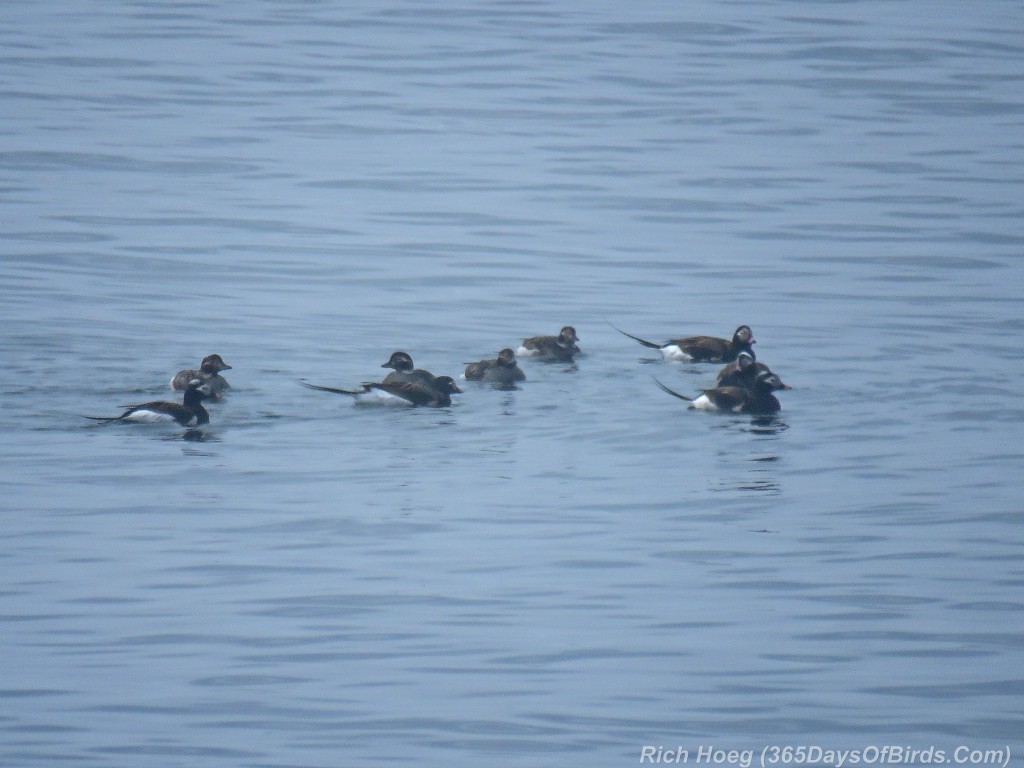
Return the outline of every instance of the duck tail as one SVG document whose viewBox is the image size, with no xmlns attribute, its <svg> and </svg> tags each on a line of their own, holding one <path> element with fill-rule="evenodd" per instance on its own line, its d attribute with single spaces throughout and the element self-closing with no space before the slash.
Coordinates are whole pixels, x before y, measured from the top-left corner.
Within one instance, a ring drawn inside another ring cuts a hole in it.
<svg viewBox="0 0 1024 768">
<path fill-rule="evenodd" d="M 658 387 L 667 393 L 679 399 L 689 402 L 693 402 L 694 399 L 675 391 L 666 386 L 655 377 L 654 380 Z"/>
<path fill-rule="evenodd" d="M 303 386 L 307 388 L 339 394 L 351 395 L 352 396 L 363 394 L 366 392 L 366 387 L 359 390 L 349 390 L 338 388 L 312 384 L 305 381 L 298 382 Z"/>
<path fill-rule="evenodd" d="M 652 342 L 633 335 L 621 330 L 609 322 L 609 324 L 613 329 L 626 336 L 638 342 L 646 347 L 654 349 L 661 349 L 663 345 Z"/>
</svg>

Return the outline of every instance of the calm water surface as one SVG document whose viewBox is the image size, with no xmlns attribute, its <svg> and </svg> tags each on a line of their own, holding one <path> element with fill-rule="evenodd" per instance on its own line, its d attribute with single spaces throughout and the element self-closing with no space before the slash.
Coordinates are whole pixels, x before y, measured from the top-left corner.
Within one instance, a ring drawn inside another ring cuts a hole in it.
<svg viewBox="0 0 1024 768">
<path fill-rule="evenodd" d="M 0 390 L 3 399 L 0 690 L 0 766 L 622 766 L 639 764 L 643 746 L 744 749 L 784 746 L 1008 749 L 1019 762 L 1024 724 L 1020 399 L 1024 226 L 1024 6 L 1019 2 L 613 2 L 349 3 L 267 1 L 243 4 L 8 0 L 0 11 Z M 344 387 L 383 375 L 379 365 L 397 348 L 439 374 L 571 322 L 586 353 L 574 369 L 523 360 L 529 381 L 512 393 L 472 385 L 449 410 L 373 408 L 299 386 L 300 379 Z M 693 413 L 655 387 L 653 377 L 687 393 L 711 385 L 716 366 L 666 363 L 610 325 L 654 340 L 754 326 L 759 356 L 792 385 L 775 420 Z M 202 431 L 88 422 L 127 403 L 166 397 L 171 374 L 216 350 L 231 364 L 232 391 Z"/>
</svg>

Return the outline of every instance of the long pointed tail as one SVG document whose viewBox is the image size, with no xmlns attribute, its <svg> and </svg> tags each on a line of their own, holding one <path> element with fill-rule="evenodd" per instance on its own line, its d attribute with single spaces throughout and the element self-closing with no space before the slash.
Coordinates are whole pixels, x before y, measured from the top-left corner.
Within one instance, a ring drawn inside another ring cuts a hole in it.
<svg viewBox="0 0 1024 768">
<path fill-rule="evenodd" d="M 352 396 L 363 394 L 367 391 L 365 387 L 359 390 L 348 390 L 344 389 L 311 384 L 304 381 L 298 382 L 303 386 L 311 389 L 339 394 L 351 395 Z"/>
<path fill-rule="evenodd" d="M 679 399 L 689 402 L 693 403 L 693 398 L 688 397 L 677 392 L 669 388 L 663 384 L 656 378 L 652 377 L 655 382 L 658 386 L 660 388 L 667 393 Z"/>
<path fill-rule="evenodd" d="M 621 330 L 609 322 L 609 324 L 613 329 L 626 336 L 638 342 L 646 347 L 654 349 L 661 349 L 663 345 L 652 342 L 633 335 Z"/>
</svg>

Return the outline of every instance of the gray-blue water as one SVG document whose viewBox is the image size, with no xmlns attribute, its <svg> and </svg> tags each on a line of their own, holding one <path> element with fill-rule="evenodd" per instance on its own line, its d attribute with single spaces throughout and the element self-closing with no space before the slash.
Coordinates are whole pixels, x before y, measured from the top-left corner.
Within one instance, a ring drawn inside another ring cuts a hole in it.
<svg viewBox="0 0 1024 768">
<path fill-rule="evenodd" d="M 805 745 L 863 750 L 893 744 L 916 749 L 1024 750 L 1024 663 L 1021 396 L 1024 271 L 1024 5 L 1017 1 L 681 2 L 154 2 L 5 0 L 0 11 L 0 507 L 0 766 L 623 766 L 641 764 L 642 747 L 749 749 Z M 384 375 L 379 365 L 398 348 L 438 375 L 572 323 L 586 353 L 574 370 L 522 360 L 529 381 L 512 393 L 471 385 L 449 409 L 364 408 L 297 382 L 350 386 Z M 652 381 L 692 393 L 712 383 L 717 366 L 667 363 L 609 326 L 657 340 L 753 325 L 759 356 L 792 385 L 777 420 L 691 412 Z M 126 403 L 173 396 L 166 382 L 213 351 L 225 356 L 233 389 L 199 436 L 174 427 L 90 423 Z"/>
</svg>

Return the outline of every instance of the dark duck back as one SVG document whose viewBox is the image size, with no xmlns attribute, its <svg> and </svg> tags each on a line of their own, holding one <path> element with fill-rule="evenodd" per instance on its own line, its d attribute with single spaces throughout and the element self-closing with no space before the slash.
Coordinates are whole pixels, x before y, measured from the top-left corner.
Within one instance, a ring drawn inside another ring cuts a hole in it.
<svg viewBox="0 0 1024 768">
<path fill-rule="evenodd" d="M 391 396 L 407 403 L 418 406 L 446 407 L 452 405 L 451 394 L 463 392 L 450 376 L 439 376 L 429 382 L 422 380 L 387 380 L 380 382 L 364 383 L 361 389 L 353 390 L 310 384 L 305 382 L 299 382 L 304 386 L 311 389 L 352 396 L 361 402 L 368 402 L 365 396 L 378 392 Z"/>
<path fill-rule="evenodd" d="M 446 407 L 452 404 L 451 395 L 463 392 L 450 376 L 439 376 L 431 383 L 411 381 L 403 382 L 384 382 L 365 385 L 370 389 L 379 390 L 403 399 L 417 406 Z"/>
</svg>

